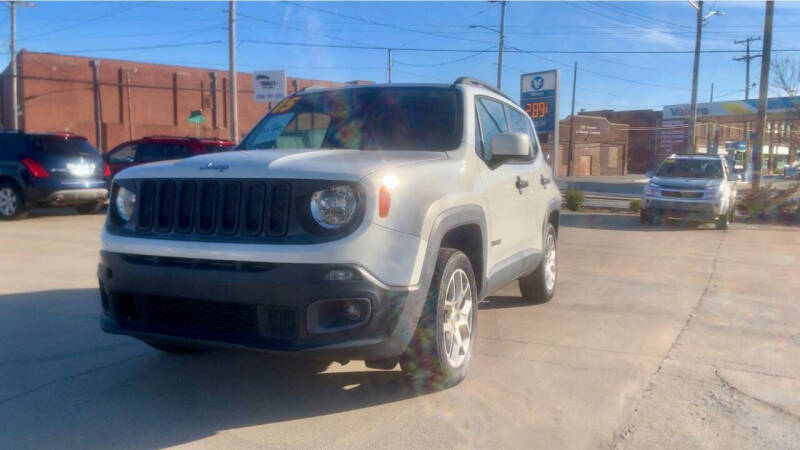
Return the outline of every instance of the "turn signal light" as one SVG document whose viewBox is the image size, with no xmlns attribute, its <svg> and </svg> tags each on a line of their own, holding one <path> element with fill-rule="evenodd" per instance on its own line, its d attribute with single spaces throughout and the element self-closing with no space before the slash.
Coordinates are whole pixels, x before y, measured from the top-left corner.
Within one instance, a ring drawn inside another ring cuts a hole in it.
<svg viewBox="0 0 800 450">
<path fill-rule="evenodd" d="M 379 215 L 382 219 L 388 216 L 391 204 L 391 195 L 389 189 L 385 185 L 381 185 L 379 192 Z"/>
<path fill-rule="evenodd" d="M 27 168 L 31 173 L 34 178 L 48 178 L 49 174 L 45 168 L 41 164 L 31 158 L 25 157 L 21 161 Z"/>
</svg>

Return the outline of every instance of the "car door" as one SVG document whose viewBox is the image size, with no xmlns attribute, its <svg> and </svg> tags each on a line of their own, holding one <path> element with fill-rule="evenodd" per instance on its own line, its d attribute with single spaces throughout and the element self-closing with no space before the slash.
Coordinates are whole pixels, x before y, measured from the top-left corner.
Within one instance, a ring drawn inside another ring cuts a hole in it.
<svg viewBox="0 0 800 450">
<path fill-rule="evenodd" d="M 504 106 L 500 102 L 480 96 L 476 100 L 476 126 L 480 130 L 477 150 L 485 165 L 479 177 L 484 188 L 488 212 L 488 229 L 487 272 L 488 276 L 510 281 L 519 276 L 521 269 L 520 263 L 526 246 L 523 228 L 526 217 L 526 203 L 525 188 L 518 188 L 518 181 L 527 176 L 523 165 L 507 163 L 497 166 L 490 164 L 491 156 L 489 146 L 492 135 L 509 131 Z"/>
<path fill-rule="evenodd" d="M 534 254 L 542 251 L 542 240 L 543 214 L 547 207 L 545 191 L 547 181 L 543 185 L 541 173 L 541 161 L 537 161 L 538 152 L 538 142 L 530 118 L 523 112 L 506 104 L 506 113 L 509 120 L 510 132 L 528 135 L 531 143 L 530 156 L 527 161 L 514 161 L 521 173 L 520 178 L 529 182 L 529 187 L 522 192 L 525 203 L 525 218 L 522 225 L 522 233 L 525 241 L 524 245 L 526 249 L 530 249 Z"/>
</svg>

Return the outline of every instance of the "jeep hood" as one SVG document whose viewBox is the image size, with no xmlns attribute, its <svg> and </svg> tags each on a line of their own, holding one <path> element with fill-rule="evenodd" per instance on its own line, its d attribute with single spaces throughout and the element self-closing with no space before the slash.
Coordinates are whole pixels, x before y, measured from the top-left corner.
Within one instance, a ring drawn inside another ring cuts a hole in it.
<svg viewBox="0 0 800 450">
<path fill-rule="evenodd" d="M 284 150 L 266 150 L 234 151 L 202 155 L 180 160 L 159 162 L 131 167 L 120 172 L 116 178 L 272 178 L 295 179 L 332 179 L 356 181 L 375 171 L 391 167 L 447 158 L 446 152 L 420 151 L 385 151 L 300 149 Z"/>
</svg>

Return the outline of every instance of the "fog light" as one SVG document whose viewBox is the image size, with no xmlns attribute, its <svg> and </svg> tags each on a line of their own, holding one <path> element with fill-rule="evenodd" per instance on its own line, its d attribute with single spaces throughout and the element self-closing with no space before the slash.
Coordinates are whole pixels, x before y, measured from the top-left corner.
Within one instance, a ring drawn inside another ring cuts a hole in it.
<svg viewBox="0 0 800 450">
<path fill-rule="evenodd" d="M 356 302 L 347 302 L 344 307 L 343 313 L 346 319 L 352 321 L 358 320 L 362 315 L 362 309 L 360 304 Z"/>
<path fill-rule="evenodd" d="M 324 279 L 330 281 L 349 281 L 355 279 L 355 274 L 353 270 L 348 268 L 342 268 L 340 269 L 334 269 L 329 271 L 325 274 Z"/>
</svg>

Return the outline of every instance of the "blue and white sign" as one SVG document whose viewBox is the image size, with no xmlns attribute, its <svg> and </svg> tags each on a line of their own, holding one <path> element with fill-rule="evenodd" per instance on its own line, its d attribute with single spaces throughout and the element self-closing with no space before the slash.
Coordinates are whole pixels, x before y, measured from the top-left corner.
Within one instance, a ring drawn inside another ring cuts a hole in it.
<svg viewBox="0 0 800 450">
<path fill-rule="evenodd" d="M 758 99 L 751 99 L 747 100 L 727 101 L 708 103 L 697 103 L 697 117 L 720 116 L 755 115 L 758 111 Z M 767 99 L 767 113 L 772 114 L 791 112 L 800 110 L 800 97 L 777 97 Z M 667 105 L 663 107 L 662 119 L 688 118 L 690 115 L 690 104 L 678 104 L 676 105 Z"/>
<path fill-rule="evenodd" d="M 537 133 L 551 133 L 555 131 L 557 121 L 558 89 L 558 70 L 547 71 L 524 74 L 521 77 L 521 97 L 520 104 L 533 120 Z"/>
</svg>

